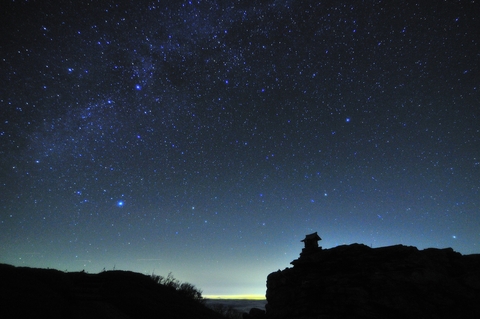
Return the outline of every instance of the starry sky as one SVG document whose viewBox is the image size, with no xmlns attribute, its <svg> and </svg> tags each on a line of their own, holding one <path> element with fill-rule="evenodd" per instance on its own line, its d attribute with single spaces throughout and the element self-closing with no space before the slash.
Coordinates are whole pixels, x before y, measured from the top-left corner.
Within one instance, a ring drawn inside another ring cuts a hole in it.
<svg viewBox="0 0 480 319">
<path fill-rule="evenodd" d="M 0 263 L 91 273 L 115 269 L 174 276 L 203 290 L 204 295 L 264 295 L 267 274 L 284 268 L 300 254 L 304 235 L 318 230 L 323 248 L 358 242 L 374 247 L 398 244 L 439 248 L 450 247 L 464 254 L 480 253 L 480 2 L 473 0 L 415 1 L 305 1 L 281 0 L 259 1 L 103 1 L 8 1 L 3 1 L 0 16 Z"/>
</svg>

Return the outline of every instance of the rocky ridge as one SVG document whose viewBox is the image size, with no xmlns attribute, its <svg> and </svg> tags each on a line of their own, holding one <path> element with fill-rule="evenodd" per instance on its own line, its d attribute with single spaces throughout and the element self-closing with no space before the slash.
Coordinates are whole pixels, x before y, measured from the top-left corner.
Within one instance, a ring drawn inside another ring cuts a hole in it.
<svg viewBox="0 0 480 319">
<path fill-rule="evenodd" d="M 362 244 L 344 245 L 329 249 L 323 249 L 317 245 L 308 247 L 305 241 L 306 247 L 298 259 L 291 262 L 294 267 L 271 273 L 267 278 L 267 296 L 266 314 L 268 318 L 391 318 L 480 318 L 480 255 L 462 255 L 450 248 L 442 249 L 431 248 L 420 250 L 415 247 L 399 245 L 377 248 L 371 248 Z"/>
</svg>

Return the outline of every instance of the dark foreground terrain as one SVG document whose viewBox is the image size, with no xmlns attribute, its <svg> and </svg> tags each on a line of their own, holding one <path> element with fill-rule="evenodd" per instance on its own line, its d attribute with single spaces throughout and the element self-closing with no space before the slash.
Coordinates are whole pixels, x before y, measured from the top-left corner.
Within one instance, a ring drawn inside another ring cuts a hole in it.
<svg viewBox="0 0 480 319">
<path fill-rule="evenodd" d="M 373 248 L 360 244 L 351 244 L 323 250 L 319 247 L 304 249 L 299 258 L 292 262 L 293 267 L 272 273 L 267 277 L 266 310 L 254 309 L 243 318 L 287 319 L 334 318 L 393 319 L 416 318 L 480 318 L 480 255 L 462 255 L 450 248 L 419 250 L 415 247 L 398 245 L 387 247 Z M 104 318 L 108 319 L 159 318 L 225 318 L 221 313 L 231 318 L 241 318 L 241 312 L 231 305 L 216 305 L 217 312 L 205 306 L 199 291 L 189 284 L 182 286 L 178 282 L 166 280 L 127 271 L 110 271 L 94 274 L 79 272 L 70 273 L 46 269 L 21 268 L 0 264 L 0 318 Z"/>
<path fill-rule="evenodd" d="M 176 287 L 160 284 L 152 277 L 128 271 L 108 271 L 97 274 L 89 274 L 82 272 L 75 272 L 69 273 L 56 270 L 13 267 L 9 265 L 0 264 L 0 318 L 79 318 L 126 319 L 140 318 L 144 319 L 153 318 L 225 318 L 208 308 L 201 301 L 193 286 Z"/>
<path fill-rule="evenodd" d="M 351 244 L 323 250 L 319 247 L 303 250 L 299 259 L 292 261 L 293 267 L 269 274 L 267 281 L 267 317 L 276 319 L 291 318 L 371 318 L 480 318 L 480 255 L 462 255 L 450 248 L 419 250 L 415 247 L 399 245 L 386 247 L 373 248 L 360 244 Z"/>
</svg>

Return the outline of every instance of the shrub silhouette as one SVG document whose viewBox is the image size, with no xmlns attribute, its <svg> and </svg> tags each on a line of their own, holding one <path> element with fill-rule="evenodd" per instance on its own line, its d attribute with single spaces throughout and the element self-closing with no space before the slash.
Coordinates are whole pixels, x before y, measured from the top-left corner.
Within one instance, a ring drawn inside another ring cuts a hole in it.
<svg viewBox="0 0 480 319">
<path fill-rule="evenodd" d="M 171 272 L 165 277 L 153 274 L 150 276 L 155 283 L 168 287 L 174 290 L 184 297 L 197 302 L 204 304 L 205 302 L 202 296 L 202 291 L 194 286 L 193 284 L 187 283 L 183 283 L 178 280 L 174 278 L 173 274 Z"/>
<path fill-rule="evenodd" d="M 202 291 L 198 289 L 193 285 L 189 283 L 182 283 L 178 291 L 179 291 L 181 295 L 185 296 L 185 297 L 199 302 L 204 303 L 204 300 L 202 296 Z"/>
</svg>

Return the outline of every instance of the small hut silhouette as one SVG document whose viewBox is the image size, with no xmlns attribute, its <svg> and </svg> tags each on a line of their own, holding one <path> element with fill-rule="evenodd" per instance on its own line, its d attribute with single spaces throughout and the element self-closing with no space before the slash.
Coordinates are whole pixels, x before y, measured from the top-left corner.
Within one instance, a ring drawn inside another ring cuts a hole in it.
<svg viewBox="0 0 480 319">
<path fill-rule="evenodd" d="M 317 233 L 317 232 L 311 234 L 307 234 L 303 240 L 301 240 L 305 245 L 305 246 L 302 250 L 298 259 L 293 260 L 290 264 L 297 266 L 304 264 L 308 264 L 309 260 L 309 256 L 314 255 L 318 252 L 322 251 L 322 247 L 318 245 L 318 241 L 321 240 L 321 239 Z"/>
<path fill-rule="evenodd" d="M 315 233 L 309 234 L 305 236 L 305 238 L 300 242 L 304 242 L 305 246 L 303 250 L 302 249 L 302 253 L 306 253 L 315 251 L 322 248 L 318 246 L 318 241 L 321 240 L 321 239 L 317 233 L 316 231 Z"/>
</svg>

